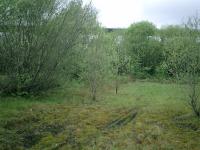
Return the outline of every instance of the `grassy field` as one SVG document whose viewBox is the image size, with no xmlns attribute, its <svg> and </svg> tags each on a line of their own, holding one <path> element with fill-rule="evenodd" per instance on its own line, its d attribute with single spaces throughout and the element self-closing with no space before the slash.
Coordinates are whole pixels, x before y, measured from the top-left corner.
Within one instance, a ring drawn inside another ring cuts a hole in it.
<svg viewBox="0 0 200 150">
<path fill-rule="evenodd" d="M 141 150 L 158 150 L 162 149 L 167 150 L 178 150 L 176 149 L 196 150 L 200 150 L 200 120 L 195 118 L 190 108 L 187 103 L 187 93 L 181 85 L 161 83 L 142 82 L 137 81 L 128 83 L 121 85 L 120 90 L 117 96 L 112 86 L 107 86 L 99 93 L 97 102 L 90 101 L 88 97 L 87 88 L 77 85 L 70 89 L 62 89 L 55 91 L 50 91 L 48 96 L 33 97 L 25 98 L 1 98 L 0 105 L 0 149 L 22 149 L 55 150 L 59 149 L 64 150 L 72 149 L 95 150 Z"/>
</svg>

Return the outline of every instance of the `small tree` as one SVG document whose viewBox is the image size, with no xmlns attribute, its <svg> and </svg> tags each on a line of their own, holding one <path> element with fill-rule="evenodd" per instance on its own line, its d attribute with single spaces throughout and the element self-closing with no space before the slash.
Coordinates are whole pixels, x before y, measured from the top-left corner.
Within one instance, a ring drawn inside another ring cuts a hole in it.
<svg viewBox="0 0 200 150">
<path fill-rule="evenodd" d="M 126 50 L 124 46 L 124 34 L 119 32 L 112 35 L 114 36 L 113 47 L 112 45 L 113 49 L 112 59 L 113 67 L 113 74 L 115 78 L 115 91 L 117 95 L 118 93 L 120 81 L 119 78 L 121 75 L 127 74 L 129 73 L 129 69 L 130 57 L 128 55 Z"/>
<path fill-rule="evenodd" d="M 200 107 L 199 92 L 199 83 L 198 79 L 199 81 L 198 76 L 200 76 L 196 74 L 194 70 L 193 74 L 192 72 L 190 72 L 188 77 L 189 81 L 188 79 L 189 93 L 189 104 L 191 107 L 196 116 L 200 117 Z"/>
<path fill-rule="evenodd" d="M 200 20 L 198 16 L 194 16 L 194 17 L 189 18 L 188 22 L 186 26 L 187 29 L 189 34 L 190 44 L 188 49 L 189 51 L 187 59 L 187 63 L 185 72 L 187 76 L 188 83 L 189 89 L 189 103 L 196 116 L 200 117 L 200 101 L 199 97 L 200 91 L 199 86 L 200 64 L 200 40 L 199 42 L 200 36 Z"/>
<path fill-rule="evenodd" d="M 97 29 L 96 34 L 90 35 L 90 42 L 85 50 L 85 54 L 83 60 L 84 61 L 82 71 L 83 76 L 84 80 L 88 83 L 92 100 L 94 100 L 95 101 L 97 97 L 97 93 L 98 89 L 104 82 L 108 76 L 110 62 L 109 61 L 109 57 L 107 51 L 106 51 L 108 47 L 106 46 L 105 35 L 100 29 L 100 28 L 97 27 Z"/>
</svg>

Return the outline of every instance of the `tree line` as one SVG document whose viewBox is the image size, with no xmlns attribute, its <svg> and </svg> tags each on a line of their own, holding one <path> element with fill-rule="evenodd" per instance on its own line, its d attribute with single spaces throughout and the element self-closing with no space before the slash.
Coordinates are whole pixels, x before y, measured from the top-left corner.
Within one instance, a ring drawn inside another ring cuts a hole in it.
<svg viewBox="0 0 200 150">
<path fill-rule="evenodd" d="M 132 24 L 128 29 L 112 30 L 106 30 L 101 26 L 97 20 L 97 12 L 91 4 L 84 5 L 81 0 L 71 0 L 67 1 L 59 0 L 1 0 L 0 5 L 0 93 L 6 95 L 16 94 L 21 95 L 37 94 L 42 91 L 61 86 L 68 81 L 74 80 L 78 80 L 87 84 L 90 90 L 91 98 L 95 101 L 98 90 L 106 81 L 110 80 L 114 81 L 116 94 L 118 93 L 121 75 L 130 75 L 135 78 L 143 79 L 148 78 L 171 79 L 183 80 L 188 86 L 191 91 L 189 95 L 190 103 L 195 113 L 200 117 L 200 106 L 198 103 L 198 88 L 200 68 L 200 37 L 199 33 L 200 20 L 198 16 L 192 17 L 183 25 L 178 26 L 168 26 L 158 29 L 153 23 L 146 21 Z"/>
<path fill-rule="evenodd" d="M 138 78 L 158 78 L 162 80 L 165 79 L 172 79 L 175 81 L 179 81 L 185 85 L 185 88 L 188 94 L 188 102 L 195 114 L 200 117 L 199 87 L 200 63 L 200 19 L 197 15 L 189 18 L 187 22 L 182 25 L 172 26 L 168 26 L 158 29 L 151 23 L 145 21 L 133 24 L 129 27 L 126 33 L 125 38 L 125 45 L 126 49 L 130 55 L 131 59 L 130 60 L 131 65 L 130 73 Z"/>
</svg>

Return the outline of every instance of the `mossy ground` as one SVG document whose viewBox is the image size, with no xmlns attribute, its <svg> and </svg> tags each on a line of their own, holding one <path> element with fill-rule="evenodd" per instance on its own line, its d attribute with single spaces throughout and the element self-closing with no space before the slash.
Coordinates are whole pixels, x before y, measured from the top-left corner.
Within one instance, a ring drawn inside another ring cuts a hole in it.
<svg viewBox="0 0 200 150">
<path fill-rule="evenodd" d="M 116 95 L 113 86 L 107 86 L 99 93 L 97 102 L 90 101 L 88 97 L 87 88 L 80 86 L 74 86 L 70 89 L 64 89 L 56 91 L 51 91 L 49 95 L 45 96 L 24 98 L 16 98 L 12 97 L 8 98 L 1 98 L 0 107 L 0 149 L 24 149 L 53 150 L 60 149 L 66 150 L 71 149 L 96 150 L 132 150 L 136 149 L 141 150 L 145 149 L 150 150 L 162 149 L 171 150 L 183 149 L 200 150 L 200 120 L 194 116 L 190 108 L 187 103 L 187 93 L 183 85 L 145 82 L 131 82 L 121 85 L 118 96 Z M 130 109 L 137 113 L 136 117 L 131 119 L 128 123 L 114 126 L 108 126 L 116 120 L 125 117 L 130 113 Z"/>
</svg>

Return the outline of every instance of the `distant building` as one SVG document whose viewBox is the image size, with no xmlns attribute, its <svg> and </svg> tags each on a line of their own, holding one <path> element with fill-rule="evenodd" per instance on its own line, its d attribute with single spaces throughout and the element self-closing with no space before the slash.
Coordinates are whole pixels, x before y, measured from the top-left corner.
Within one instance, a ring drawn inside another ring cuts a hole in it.
<svg viewBox="0 0 200 150">
<path fill-rule="evenodd" d="M 114 32 L 121 31 L 125 30 L 125 28 L 105 28 L 103 29 L 107 32 Z"/>
</svg>

